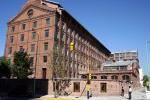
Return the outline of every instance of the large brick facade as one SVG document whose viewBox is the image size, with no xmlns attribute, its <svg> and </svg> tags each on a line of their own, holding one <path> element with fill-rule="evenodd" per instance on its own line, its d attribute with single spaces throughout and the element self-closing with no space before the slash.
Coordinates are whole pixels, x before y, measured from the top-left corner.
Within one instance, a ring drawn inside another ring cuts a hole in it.
<svg viewBox="0 0 150 100">
<path fill-rule="evenodd" d="M 64 63 L 63 65 L 67 68 L 67 75 L 70 77 L 78 77 L 78 71 L 81 70 L 87 71 L 89 63 L 90 63 L 90 65 L 95 67 L 101 64 L 106 61 L 110 53 L 110 51 L 102 44 L 77 21 L 57 3 L 51 2 L 44 0 L 28 0 L 28 1 L 21 10 L 8 24 L 8 30 L 6 43 L 5 50 L 5 57 L 13 61 L 13 54 L 15 51 L 19 51 L 20 49 L 24 49 L 30 56 L 32 58 L 33 62 L 32 66 L 34 73 L 31 77 L 42 78 L 46 78 L 51 79 L 52 77 L 52 62 L 53 52 L 54 48 L 61 50 L 61 51 L 65 57 Z M 74 44 L 74 50 L 72 51 L 71 52 L 69 46 L 72 41 Z"/>
<path fill-rule="evenodd" d="M 111 78 L 106 80 L 101 80 L 100 76 L 104 75 L 108 75 L 110 78 L 114 73 L 115 75 L 122 74 L 127 74 L 131 75 L 129 71 L 123 72 L 115 72 L 99 71 L 102 64 L 109 58 L 110 52 L 104 45 L 100 42 L 90 33 L 76 20 L 65 10 L 57 3 L 44 0 L 28 0 L 21 10 L 13 19 L 9 21 L 8 25 L 8 29 L 6 42 L 5 49 L 5 57 L 9 59 L 13 63 L 13 53 L 22 49 L 28 53 L 32 60 L 31 69 L 32 67 L 34 74 L 29 78 L 45 79 L 49 79 L 49 94 L 54 94 L 53 88 L 54 88 L 52 80 L 52 59 L 54 50 L 60 50 L 64 56 L 63 62 L 64 61 L 63 65 L 66 69 L 66 73 L 67 77 L 72 78 L 70 85 L 67 91 L 68 91 L 73 95 L 81 95 L 81 94 L 85 95 L 86 93 L 85 84 L 86 86 L 86 79 L 83 79 L 82 76 L 87 74 L 90 66 L 90 68 L 92 75 L 97 76 L 97 79 L 93 79 L 91 83 L 91 88 L 93 95 L 97 96 L 100 95 L 116 95 L 120 94 L 120 89 L 123 84 L 127 91 L 128 86 L 118 80 L 112 80 Z M 72 51 L 70 50 L 69 46 L 72 41 L 74 44 L 74 50 Z M 74 86 L 76 83 L 79 90 L 74 90 Z M 85 89 L 85 91 L 82 90 Z M 97 70 L 92 70 L 95 69 Z"/>
</svg>

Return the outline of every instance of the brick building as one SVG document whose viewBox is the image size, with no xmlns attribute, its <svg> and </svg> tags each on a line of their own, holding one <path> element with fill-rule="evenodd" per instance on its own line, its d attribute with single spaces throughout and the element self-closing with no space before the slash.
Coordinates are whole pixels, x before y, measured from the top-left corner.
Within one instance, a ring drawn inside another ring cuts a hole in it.
<svg viewBox="0 0 150 100">
<path fill-rule="evenodd" d="M 92 90 L 95 95 L 118 95 L 120 92 L 121 83 L 117 80 L 112 80 L 110 76 L 107 81 L 105 75 L 111 76 L 114 73 L 118 74 L 122 74 L 122 72 L 113 72 L 114 71 L 109 72 L 104 70 L 98 70 L 103 67 L 100 66 L 107 61 L 110 55 L 110 51 L 100 42 L 86 29 L 75 19 L 59 4 L 55 2 L 44 0 L 28 0 L 21 10 L 13 19 L 8 22 L 8 29 L 6 42 L 5 49 L 5 57 L 12 62 L 13 60 L 13 52 L 23 50 L 28 53 L 32 61 L 31 67 L 35 73 L 29 78 L 44 79 L 49 79 L 49 94 L 54 94 L 53 88 L 54 88 L 52 80 L 51 82 L 52 76 L 52 60 L 54 51 L 59 50 L 63 55 L 63 66 L 65 66 L 66 75 L 71 78 L 72 78 L 70 86 L 68 89 L 72 94 L 70 95 L 77 95 L 86 94 L 85 90 L 84 92 L 86 81 L 86 75 L 88 72 L 88 68 L 90 67 L 93 79 L 91 83 Z M 72 52 L 69 47 L 72 42 L 74 43 L 74 49 Z M 115 93 L 113 89 L 118 89 Z M 130 73 L 125 71 L 124 73 Z M 100 79 L 103 77 L 104 79 Z"/>
<path fill-rule="evenodd" d="M 8 30 L 6 43 L 5 48 L 5 57 L 6 57 L 12 61 L 13 59 L 13 53 L 14 51 L 18 51 L 24 49 L 30 56 L 33 62 L 32 66 L 31 66 L 36 73 L 35 72 L 33 76 L 32 77 L 40 78 L 46 78 L 50 79 L 52 78 L 52 74 L 50 66 L 51 66 L 51 60 L 54 48 L 61 50 L 66 60 L 64 65 L 69 69 L 68 75 L 72 77 L 77 77 L 78 73 L 78 70 L 82 69 L 83 70 L 87 70 L 88 64 L 89 63 L 93 66 L 97 66 L 101 64 L 106 61 L 109 56 L 110 52 L 105 46 L 101 43 L 90 33 L 77 21 L 65 10 L 57 3 L 44 0 L 28 0 L 21 10 L 13 19 L 9 21 L 8 26 Z M 74 50 L 70 52 L 69 46 L 71 42 L 74 42 Z M 87 58 L 89 59 L 87 62 Z"/>
</svg>

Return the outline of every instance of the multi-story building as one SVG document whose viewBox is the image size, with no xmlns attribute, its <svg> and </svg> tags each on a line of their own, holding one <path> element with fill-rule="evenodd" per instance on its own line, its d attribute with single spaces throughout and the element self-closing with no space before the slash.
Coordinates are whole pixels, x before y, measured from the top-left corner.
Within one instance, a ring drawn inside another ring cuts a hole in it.
<svg viewBox="0 0 150 100">
<path fill-rule="evenodd" d="M 138 52 L 136 51 L 127 51 L 123 52 L 115 52 L 111 54 L 110 59 L 111 60 L 116 61 L 125 60 L 123 61 L 132 60 L 138 60 Z"/>
<path fill-rule="evenodd" d="M 111 71 L 111 73 L 105 70 L 100 70 L 103 64 L 108 59 L 110 55 L 110 51 L 100 42 L 86 29 L 76 20 L 59 4 L 55 2 L 44 0 L 28 0 L 21 10 L 13 19 L 8 22 L 8 29 L 6 42 L 5 49 L 5 57 L 9 59 L 13 63 L 13 52 L 23 50 L 28 53 L 32 62 L 31 67 L 34 72 L 32 76 L 29 76 L 39 79 L 49 79 L 49 94 L 54 94 L 54 85 L 51 80 L 53 77 L 53 72 L 52 67 L 54 63 L 53 62 L 55 55 L 54 55 L 57 50 L 59 52 L 55 60 L 63 59 L 61 64 L 63 65 L 63 70 L 66 71 L 66 76 L 72 79 L 69 88 L 68 86 L 68 91 L 70 91 L 71 95 L 77 95 L 86 94 L 85 90 L 86 82 L 87 81 L 86 76 L 89 70 L 92 74 L 92 78 L 91 87 L 92 90 L 95 95 L 120 94 L 120 77 L 117 81 L 112 79 L 109 77 L 107 80 L 105 75 L 113 76 L 112 75 L 119 75 L 117 74 L 125 75 L 125 73 L 121 73 L 120 71 L 116 72 Z M 69 46 L 73 43 L 73 50 L 70 50 Z M 115 90 L 113 89 L 118 89 L 117 92 L 111 92 Z M 134 70 L 130 70 L 131 73 Z M 114 79 L 117 77 L 113 77 Z M 59 56 L 64 55 L 61 57 Z"/>
<path fill-rule="evenodd" d="M 76 20 L 65 10 L 63 8 L 60 4 L 53 2 L 45 0 L 28 0 L 21 10 L 13 19 L 8 22 L 8 30 L 6 43 L 5 48 L 5 57 L 11 60 L 12 63 L 13 59 L 13 53 L 16 51 L 22 50 L 26 51 L 29 55 L 33 63 L 31 65 L 32 69 L 33 67 L 34 74 L 31 76 L 39 79 L 44 78 L 51 79 L 52 77 L 52 59 L 54 50 L 60 50 L 64 56 L 64 61 L 63 66 L 64 64 L 67 69 L 66 70 L 67 75 L 71 77 L 78 77 L 78 72 L 79 70 L 83 70 L 87 71 L 89 63 L 93 67 L 97 67 L 108 59 L 110 52 L 104 45 L 100 42 L 86 29 Z M 72 52 L 69 48 L 69 46 L 72 41 L 74 44 L 74 49 Z"/>
</svg>

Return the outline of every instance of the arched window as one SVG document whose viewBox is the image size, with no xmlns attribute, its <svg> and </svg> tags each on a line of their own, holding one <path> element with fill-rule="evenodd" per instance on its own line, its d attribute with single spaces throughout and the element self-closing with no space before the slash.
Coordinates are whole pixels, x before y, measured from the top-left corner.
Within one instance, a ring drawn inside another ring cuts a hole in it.
<svg viewBox="0 0 150 100">
<path fill-rule="evenodd" d="M 97 79 L 97 76 L 92 76 L 92 79 Z"/>
<path fill-rule="evenodd" d="M 117 80 L 118 78 L 118 76 L 114 75 L 110 77 L 112 78 L 110 79 Z"/>
<path fill-rule="evenodd" d="M 30 19 L 33 15 L 33 9 L 29 9 L 31 10 L 28 10 L 27 14 L 29 17 Z"/>
<path fill-rule="evenodd" d="M 103 75 L 105 76 L 101 76 L 101 79 L 107 79 L 107 76 Z"/>
<path fill-rule="evenodd" d="M 82 75 L 81 78 L 83 79 L 87 79 L 87 75 Z"/>
<path fill-rule="evenodd" d="M 130 79 L 129 75 L 123 75 L 122 77 L 122 81 L 123 80 L 129 81 Z"/>
</svg>

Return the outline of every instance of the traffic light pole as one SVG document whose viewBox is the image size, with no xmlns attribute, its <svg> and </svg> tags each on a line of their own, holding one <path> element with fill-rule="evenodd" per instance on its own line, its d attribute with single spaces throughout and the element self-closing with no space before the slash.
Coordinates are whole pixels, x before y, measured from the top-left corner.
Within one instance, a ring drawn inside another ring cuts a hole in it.
<svg viewBox="0 0 150 100">
<path fill-rule="evenodd" d="M 88 74 L 86 87 L 87 91 L 87 99 L 89 100 L 90 96 L 91 98 L 90 93 L 90 89 L 91 87 L 90 86 L 92 77 L 90 71 L 90 60 L 89 59 L 90 55 L 89 48 L 89 44 L 88 47 Z M 71 52 L 72 51 L 74 50 L 74 42 L 71 42 L 69 46 Z"/>
<path fill-rule="evenodd" d="M 88 99 L 92 96 L 90 96 L 90 92 L 91 86 L 90 88 L 91 80 L 91 74 L 92 73 L 88 72 L 87 84 L 86 89 L 87 87 L 87 99 L 90 100 Z"/>
<path fill-rule="evenodd" d="M 87 100 L 89 100 L 90 96 L 90 90 L 91 86 L 90 88 L 91 81 L 91 77 L 90 68 L 90 59 L 89 61 L 90 54 L 89 49 L 90 51 L 89 46 L 88 44 L 88 73 L 87 77 L 88 75 L 87 80 L 87 87 L 86 85 L 87 89 Z"/>
</svg>

